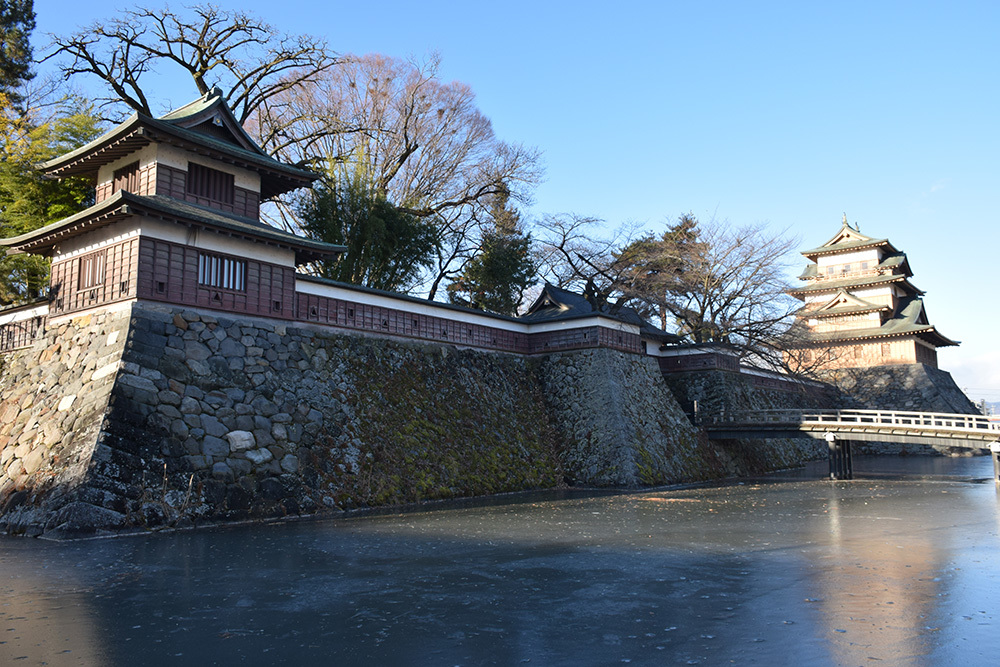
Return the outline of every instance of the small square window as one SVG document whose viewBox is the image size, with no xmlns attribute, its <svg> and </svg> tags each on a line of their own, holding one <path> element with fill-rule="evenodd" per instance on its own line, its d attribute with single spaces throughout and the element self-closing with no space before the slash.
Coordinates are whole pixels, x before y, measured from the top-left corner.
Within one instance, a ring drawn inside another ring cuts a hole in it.
<svg viewBox="0 0 1000 667">
<path fill-rule="evenodd" d="M 104 284 L 106 263 L 106 250 L 101 250 L 81 257 L 79 266 L 78 289 L 87 289 L 99 286 Z"/>
<path fill-rule="evenodd" d="M 198 281 L 201 286 L 215 287 L 238 291 L 244 291 L 246 287 L 246 261 L 202 252 L 199 256 Z"/>
</svg>

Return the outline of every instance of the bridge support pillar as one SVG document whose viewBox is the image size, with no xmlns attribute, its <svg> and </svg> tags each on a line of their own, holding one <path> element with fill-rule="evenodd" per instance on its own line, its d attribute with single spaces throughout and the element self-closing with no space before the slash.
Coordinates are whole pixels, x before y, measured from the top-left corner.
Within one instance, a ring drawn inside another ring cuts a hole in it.
<svg viewBox="0 0 1000 667">
<path fill-rule="evenodd" d="M 828 454 L 830 474 L 830 479 L 835 480 L 848 480 L 853 479 L 853 466 L 850 441 L 846 440 L 839 440 L 834 433 L 828 432 L 825 436 L 828 446 Z M 995 466 L 997 459 L 994 458 Z"/>
<path fill-rule="evenodd" d="M 990 448 L 993 465 L 994 475 L 994 480 L 996 485 L 1000 486 L 1000 441 L 990 443 Z"/>
</svg>

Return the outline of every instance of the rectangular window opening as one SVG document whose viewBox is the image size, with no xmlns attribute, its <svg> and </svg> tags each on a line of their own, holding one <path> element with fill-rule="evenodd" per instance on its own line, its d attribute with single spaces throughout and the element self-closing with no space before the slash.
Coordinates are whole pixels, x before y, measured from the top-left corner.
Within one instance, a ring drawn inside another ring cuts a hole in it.
<svg viewBox="0 0 1000 667">
<path fill-rule="evenodd" d="M 121 168 L 113 172 L 112 193 L 122 190 L 135 194 L 139 194 L 139 169 L 140 163 L 136 161 Z"/>
<path fill-rule="evenodd" d="M 199 256 L 198 281 L 200 285 L 238 291 L 246 291 L 246 261 L 202 252 Z"/>
<path fill-rule="evenodd" d="M 106 250 L 101 250 L 81 257 L 79 266 L 78 289 L 82 290 L 96 287 L 104 284 L 106 263 Z"/>
<path fill-rule="evenodd" d="M 235 185 L 233 175 L 195 163 L 189 163 L 186 187 L 187 193 L 227 204 L 232 204 L 234 200 Z"/>
</svg>

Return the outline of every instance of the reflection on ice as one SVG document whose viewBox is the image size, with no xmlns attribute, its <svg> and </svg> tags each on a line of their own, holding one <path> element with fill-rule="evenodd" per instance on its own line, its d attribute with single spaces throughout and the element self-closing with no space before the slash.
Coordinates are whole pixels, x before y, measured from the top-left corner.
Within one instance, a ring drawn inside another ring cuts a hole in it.
<svg viewBox="0 0 1000 667">
<path fill-rule="evenodd" d="M 885 476 L 859 480 L 833 483 L 800 472 L 742 484 L 633 493 L 565 493 L 454 505 L 330 521 L 264 525 L 65 544 L 0 539 L 0 664 L 22 657 L 25 664 L 230 664 L 239 662 L 277 664 L 574 664 L 747 664 L 980 663 L 1000 650 L 993 602 L 1000 594 L 997 495 L 992 485 L 967 481 L 991 476 L 990 459 L 894 460 Z"/>
</svg>

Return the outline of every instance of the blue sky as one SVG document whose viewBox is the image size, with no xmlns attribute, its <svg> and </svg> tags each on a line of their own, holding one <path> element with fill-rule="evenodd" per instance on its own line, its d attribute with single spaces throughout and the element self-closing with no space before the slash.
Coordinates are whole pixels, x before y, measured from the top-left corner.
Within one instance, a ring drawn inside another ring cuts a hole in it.
<svg viewBox="0 0 1000 667">
<path fill-rule="evenodd" d="M 844 211 L 868 235 L 888 238 L 908 256 L 933 324 L 963 345 L 938 351 L 940 363 L 973 398 L 1000 401 L 1000 305 L 994 269 L 1000 238 L 996 223 L 1000 204 L 1000 138 L 996 119 L 1000 101 L 1000 2 L 843 2 L 833 3 L 705 2 L 524 2 L 484 3 L 425 1 L 360 3 L 244 0 L 238 4 L 286 31 L 325 36 L 335 51 L 421 58 L 434 51 L 442 57 L 441 77 L 469 83 L 500 138 L 536 146 L 543 150 L 547 180 L 537 189 L 532 215 L 570 212 L 601 217 L 611 226 L 633 220 L 654 227 L 685 212 L 738 224 L 762 222 L 799 238 L 803 249 L 821 244 L 837 230 Z M 44 33 L 67 33 L 130 4 L 36 0 L 36 44 L 44 45 Z M 162 107 L 180 105 L 197 95 L 193 88 L 164 87 Z"/>
</svg>

